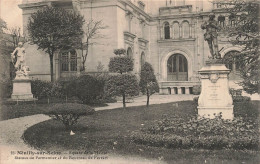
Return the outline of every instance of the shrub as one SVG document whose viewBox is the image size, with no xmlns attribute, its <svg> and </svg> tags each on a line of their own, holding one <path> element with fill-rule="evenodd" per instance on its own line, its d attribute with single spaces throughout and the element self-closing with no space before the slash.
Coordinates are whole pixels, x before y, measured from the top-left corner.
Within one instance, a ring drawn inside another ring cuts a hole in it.
<svg viewBox="0 0 260 164">
<path fill-rule="evenodd" d="M 246 96 L 232 96 L 233 102 L 250 102 L 251 100 L 251 98 Z"/>
<path fill-rule="evenodd" d="M 51 95 L 52 89 L 52 83 L 50 82 L 38 80 L 32 80 L 31 83 L 31 87 L 32 93 L 36 98 L 41 99 L 51 97 L 52 93 Z"/>
<path fill-rule="evenodd" d="M 189 121 L 185 121 L 179 118 L 170 119 L 168 117 L 158 121 L 156 121 L 152 124 L 147 125 L 137 132 L 132 132 L 132 137 L 133 141 L 139 144 L 147 144 L 151 146 L 163 146 L 169 148 L 192 148 L 215 149 L 231 148 L 238 149 L 258 149 L 259 147 L 258 124 L 255 122 L 250 120 L 245 122 L 242 118 L 236 118 L 233 120 L 225 120 L 221 119 L 221 115 L 215 117 L 215 119 L 210 119 L 202 117 L 197 118 L 193 117 Z"/>
<path fill-rule="evenodd" d="M 97 99 L 101 97 L 99 96 L 102 95 L 104 90 L 103 89 L 103 83 L 96 78 L 92 76 L 88 75 L 83 75 L 77 79 L 75 83 L 76 89 L 76 94 L 79 99 L 83 101 L 83 103 L 91 103 L 92 101 Z"/>
<path fill-rule="evenodd" d="M 54 97 L 57 98 L 64 98 L 66 95 L 63 87 L 63 83 L 62 83 L 59 81 L 55 82 L 51 82 L 38 80 L 32 80 L 31 83 L 31 87 L 32 93 L 36 98 L 41 99 Z"/>
<path fill-rule="evenodd" d="M 154 73 L 154 69 L 153 71 L 152 65 L 146 62 L 145 62 L 141 69 L 140 80 L 139 84 L 142 93 L 147 95 L 147 108 L 149 105 L 149 97 L 156 92 L 160 91 L 159 90 L 159 87 L 155 76 Z"/>
<path fill-rule="evenodd" d="M 110 77 L 107 81 L 105 85 L 105 91 L 107 95 L 112 96 L 122 96 L 123 98 L 123 105 L 124 109 L 126 107 L 125 102 L 126 104 L 125 100 L 126 96 L 134 96 L 139 94 L 139 87 L 137 79 L 135 75 L 129 74 L 120 74 L 118 75 L 114 75 Z"/>
<path fill-rule="evenodd" d="M 193 100 L 196 105 L 198 105 L 198 103 L 199 95 L 198 97 L 194 97 Z"/>
<path fill-rule="evenodd" d="M 56 82 L 59 84 L 59 85 L 61 89 L 62 90 L 60 90 L 64 98 L 65 95 L 66 96 L 69 98 L 74 97 L 78 96 L 77 95 L 77 89 L 76 91 L 77 85 L 77 79 L 78 79 L 77 77 L 73 77 L 73 78 L 66 79 L 64 80 L 60 80 Z"/>
<path fill-rule="evenodd" d="M 68 103 L 64 104 L 56 104 L 50 107 L 52 109 L 44 113 L 45 114 L 57 120 L 62 122 L 67 130 L 72 128 L 72 126 L 76 124 L 78 120 L 81 116 L 85 116 L 94 114 L 94 109 L 86 105 L 73 103 Z"/>
<path fill-rule="evenodd" d="M 234 116 L 237 117 L 241 117 L 249 119 L 257 119 L 259 114 L 259 109 L 258 111 L 259 107 L 258 106 L 253 104 L 252 102 L 246 101 L 242 101 L 240 102 L 234 102 Z"/>
<path fill-rule="evenodd" d="M 201 91 L 201 85 L 194 85 L 192 91 L 194 95 L 200 95 Z"/>
<path fill-rule="evenodd" d="M 11 80 L 7 80 L 5 81 L 1 81 L 0 84 L 0 98 L 10 98 L 12 93 L 13 85 L 12 81 Z"/>
<path fill-rule="evenodd" d="M 238 89 L 230 88 L 229 91 L 232 96 L 232 97 L 237 96 L 242 96 L 242 89 Z"/>
<path fill-rule="evenodd" d="M 130 58 L 126 56 L 115 56 L 117 57 L 113 57 L 110 59 L 109 66 L 109 71 L 111 72 L 118 73 L 122 73 L 120 74 L 128 72 L 133 71 L 133 67 L 134 63 L 133 64 L 133 59 Z"/>
</svg>

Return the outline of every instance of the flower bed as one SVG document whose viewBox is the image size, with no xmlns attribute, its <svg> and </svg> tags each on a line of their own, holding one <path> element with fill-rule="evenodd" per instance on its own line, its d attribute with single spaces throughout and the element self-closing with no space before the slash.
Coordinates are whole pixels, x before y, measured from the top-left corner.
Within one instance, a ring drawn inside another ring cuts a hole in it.
<svg viewBox="0 0 260 164">
<path fill-rule="evenodd" d="M 189 121 L 185 121 L 180 118 L 176 117 L 172 118 L 165 118 L 161 120 L 156 121 L 152 124 L 144 127 L 140 131 L 132 132 L 132 138 L 135 143 L 161 147 L 172 148 L 191 148 L 214 149 L 221 149 L 225 148 L 240 149 L 259 149 L 259 138 L 258 125 L 256 122 L 248 120 L 249 121 L 245 121 L 240 117 L 233 120 L 226 120 L 222 119 L 221 115 L 214 118 L 216 119 L 210 119 L 202 117 L 192 117 Z"/>
</svg>

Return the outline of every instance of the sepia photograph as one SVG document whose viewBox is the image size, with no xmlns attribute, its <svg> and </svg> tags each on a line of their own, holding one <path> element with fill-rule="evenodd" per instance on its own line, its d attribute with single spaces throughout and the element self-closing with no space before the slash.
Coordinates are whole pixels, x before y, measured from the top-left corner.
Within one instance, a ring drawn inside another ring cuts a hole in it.
<svg viewBox="0 0 260 164">
<path fill-rule="evenodd" d="M 0 164 L 204 164 L 260 164 L 260 33 L 259 29 L 260 13 L 260 2 L 256 0 L 0 0 Z"/>
</svg>

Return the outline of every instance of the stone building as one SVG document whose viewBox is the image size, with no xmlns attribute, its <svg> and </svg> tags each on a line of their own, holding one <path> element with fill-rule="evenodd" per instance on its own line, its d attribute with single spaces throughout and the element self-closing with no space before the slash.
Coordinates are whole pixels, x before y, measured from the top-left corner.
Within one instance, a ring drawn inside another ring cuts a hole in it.
<svg viewBox="0 0 260 164">
<path fill-rule="evenodd" d="M 113 49 L 122 48 L 126 49 L 128 55 L 134 59 L 134 73 L 139 74 L 142 64 L 146 61 L 152 64 L 160 86 L 160 94 L 188 94 L 192 93 L 192 87 L 199 84 L 198 71 L 204 64 L 210 55 L 208 46 L 203 37 L 204 32 L 200 27 L 203 22 L 208 19 L 208 14 L 214 12 L 219 23 L 222 28 L 218 36 L 220 53 L 223 58 L 228 56 L 241 50 L 241 48 L 230 45 L 226 36 L 225 31 L 226 25 L 235 25 L 235 20 L 219 6 L 206 0 L 201 1 L 173 0 L 145 0 L 141 1 L 135 0 L 24 0 L 19 6 L 23 11 L 23 16 L 24 34 L 27 35 L 26 26 L 30 15 L 42 7 L 48 5 L 62 7 L 69 10 L 75 10 L 84 15 L 85 20 L 100 20 L 108 27 L 100 32 L 105 36 L 97 40 L 99 44 L 91 46 L 85 67 L 87 72 L 97 72 L 97 65 L 104 65 L 104 70 L 108 70 L 108 65 L 110 57 L 114 56 Z M 69 53 L 55 53 L 54 70 L 56 79 L 79 75 L 81 66 L 81 50 L 76 50 Z M 35 78 L 45 80 L 50 80 L 49 61 L 49 57 L 43 52 L 38 50 L 36 45 L 25 44 L 28 62 L 27 63 L 31 69 L 31 78 Z M 230 77 L 231 80 L 239 80 L 236 70 L 239 68 L 239 64 L 235 62 L 227 63 L 227 67 L 232 70 Z"/>
</svg>

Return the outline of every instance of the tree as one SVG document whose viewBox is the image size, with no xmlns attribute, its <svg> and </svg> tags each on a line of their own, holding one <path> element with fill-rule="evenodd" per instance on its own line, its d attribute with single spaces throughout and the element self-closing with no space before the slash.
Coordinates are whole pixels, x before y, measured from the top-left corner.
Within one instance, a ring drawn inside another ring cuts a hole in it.
<svg viewBox="0 0 260 164">
<path fill-rule="evenodd" d="M 113 96 L 122 96 L 123 102 L 123 107 L 125 110 L 126 106 L 126 96 L 133 96 L 138 95 L 139 91 L 139 88 L 138 81 L 135 75 L 129 74 L 130 71 L 133 71 L 133 64 L 134 66 L 133 60 L 125 55 L 125 51 L 123 51 L 119 49 L 118 49 L 114 51 L 115 54 L 120 56 L 113 57 L 110 59 L 109 66 L 109 71 L 115 73 L 119 73 L 118 75 L 114 75 L 109 78 L 105 85 L 105 91 L 108 95 Z"/>
<path fill-rule="evenodd" d="M 149 104 L 149 99 L 151 95 L 159 91 L 159 87 L 155 76 L 154 73 L 154 69 L 153 71 L 152 65 L 147 62 L 146 62 L 142 65 L 140 77 L 140 81 L 139 85 L 142 93 L 147 95 L 147 103 L 146 105 L 148 108 Z"/>
<path fill-rule="evenodd" d="M 102 29 L 106 29 L 108 27 L 103 25 L 102 21 L 95 21 L 91 19 L 90 21 L 86 23 L 86 29 L 84 33 L 85 41 L 82 41 L 80 45 L 80 48 L 82 52 L 82 67 L 81 71 L 85 71 L 85 64 L 89 51 L 89 47 L 92 45 L 97 44 L 94 40 L 99 38 L 103 38 L 104 36 L 100 34 L 100 32 Z M 84 52 L 85 49 L 85 54 Z"/>
<path fill-rule="evenodd" d="M 230 41 L 233 45 L 237 45 L 243 47 L 242 51 L 234 56 L 235 58 L 239 59 L 240 67 L 240 73 L 243 80 L 240 84 L 247 93 L 251 94 L 256 93 L 260 94 L 260 56 L 259 49 L 260 43 L 259 24 L 258 26 L 259 18 L 259 7 L 260 3 L 254 0 L 232 0 L 230 1 L 222 1 L 216 2 L 220 5 L 224 6 L 225 10 L 230 13 L 230 17 L 232 17 L 233 24 L 227 27 L 228 31 L 228 36 L 231 38 Z"/>
<path fill-rule="evenodd" d="M 3 34 L 5 28 L 6 30 L 7 28 L 7 26 L 5 21 L 0 18 L 0 35 Z"/>
<path fill-rule="evenodd" d="M 15 27 L 7 29 L 9 30 L 9 34 L 11 35 L 12 40 L 9 40 L 9 43 L 10 41 L 13 46 L 13 50 L 14 49 L 18 46 L 18 42 L 19 43 L 22 36 L 21 33 L 21 28 L 19 27 Z"/>
<path fill-rule="evenodd" d="M 107 81 L 105 86 L 105 90 L 109 95 L 110 96 L 122 96 L 123 103 L 123 107 L 125 110 L 126 106 L 126 97 L 129 96 L 133 96 L 138 95 L 139 91 L 139 87 L 137 79 L 135 75 L 129 74 L 119 74 L 117 75 L 112 75 Z"/>
<path fill-rule="evenodd" d="M 33 13 L 29 19 L 28 26 L 27 26 L 30 38 L 32 43 L 38 45 L 38 49 L 42 49 L 44 51 L 49 55 L 50 61 L 50 65 L 51 81 L 53 81 L 53 61 L 54 53 L 60 50 L 69 51 L 75 48 L 82 40 L 83 31 L 82 27 L 84 22 L 84 17 L 75 12 L 71 12 L 61 8 L 51 7 L 44 7 L 43 9 L 39 10 L 35 13 Z"/>
</svg>

